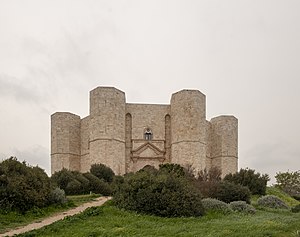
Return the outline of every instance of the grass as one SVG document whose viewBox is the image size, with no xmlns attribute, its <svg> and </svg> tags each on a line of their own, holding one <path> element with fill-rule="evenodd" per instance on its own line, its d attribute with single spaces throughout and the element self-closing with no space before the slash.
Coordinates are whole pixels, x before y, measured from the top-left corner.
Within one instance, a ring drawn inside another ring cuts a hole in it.
<svg viewBox="0 0 300 237">
<path fill-rule="evenodd" d="M 300 202 L 290 196 L 284 192 L 277 188 L 273 187 L 267 187 L 266 194 L 269 195 L 274 195 L 278 197 L 282 200 L 288 205 L 291 206 L 295 206 L 299 204 L 300 204 Z"/>
<path fill-rule="evenodd" d="M 75 205 L 76 206 L 78 206 L 82 204 L 93 200 L 98 197 L 100 197 L 100 195 L 96 194 L 93 194 L 89 195 L 81 195 L 67 196 L 67 199 L 72 201 Z"/>
<path fill-rule="evenodd" d="M 68 217 L 44 228 L 26 233 L 19 236 L 70 236 L 74 237 L 79 236 L 216 236 L 220 237 L 225 236 L 252 236 L 258 237 L 262 236 L 287 237 L 300 237 L 300 213 L 293 213 L 288 210 L 259 209 L 255 215 L 248 215 L 235 213 L 227 215 L 223 215 L 219 213 L 209 213 L 203 217 L 199 218 L 165 218 L 143 215 L 138 214 L 121 210 L 109 204 L 110 202 L 101 207 L 91 208 L 80 214 L 72 217 Z M 50 207 L 42 209 L 35 209 L 27 213 L 23 216 L 16 213 L 10 213 L 6 215 L 0 214 L 0 233 L 3 233 L 5 229 L 27 224 L 49 216 L 57 212 L 62 211 L 89 201 L 99 196 L 89 195 L 82 195 L 68 197 L 73 206 L 61 207 Z M 290 206 L 294 206 L 300 203 L 275 188 L 267 188 L 267 194 L 277 195 Z M 254 204 L 259 196 L 253 196 L 252 200 Z"/>
<path fill-rule="evenodd" d="M 80 205 L 83 203 L 94 200 L 97 197 L 99 197 L 99 195 L 79 195 L 77 196 L 69 196 L 67 197 L 69 201 L 67 204 L 61 206 L 53 205 L 43 208 L 34 208 L 34 209 L 27 212 L 23 215 L 19 213 L 15 212 L 3 213 L 0 212 L 0 233 L 3 233 L 10 229 L 13 229 L 20 226 L 24 226 L 25 225 L 33 222 L 37 222 L 56 213 L 61 212 Z"/>
<path fill-rule="evenodd" d="M 300 213 L 292 213 L 287 210 L 259 211 L 254 215 L 247 215 L 235 213 L 227 215 L 212 213 L 200 218 L 164 218 L 152 216 L 142 215 L 122 210 L 108 204 L 101 207 L 91 208 L 80 214 L 75 216 L 66 218 L 47 227 L 20 235 L 24 237 L 32 236 L 70 236 L 74 237 L 79 236 L 173 236 L 216 236 L 221 237 L 225 236 L 236 237 L 240 236 L 255 237 L 269 236 L 286 237 L 297 237 L 300 230 Z"/>
</svg>

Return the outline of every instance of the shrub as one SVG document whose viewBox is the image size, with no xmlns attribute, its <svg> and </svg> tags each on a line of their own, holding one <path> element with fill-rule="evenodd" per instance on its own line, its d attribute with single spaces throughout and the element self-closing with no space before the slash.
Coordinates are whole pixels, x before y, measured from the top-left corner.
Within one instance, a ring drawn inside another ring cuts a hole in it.
<svg viewBox="0 0 300 237">
<path fill-rule="evenodd" d="M 59 171 L 54 173 L 51 177 L 51 180 L 54 185 L 64 190 L 66 190 L 66 188 L 69 182 L 73 181 L 75 179 L 74 174 L 70 171 L 64 168 L 63 169 Z"/>
<path fill-rule="evenodd" d="M 244 213 L 250 214 L 254 214 L 256 213 L 256 209 L 252 206 L 248 204 L 244 201 L 234 201 L 229 204 L 232 210 Z"/>
<path fill-rule="evenodd" d="M 298 204 L 298 205 L 292 208 L 291 211 L 294 213 L 299 213 L 300 211 L 300 204 Z"/>
<path fill-rule="evenodd" d="M 144 171 L 148 173 L 157 174 L 158 172 L 158 168 L 157 170 L 154 166 L 148 165 L 144 166 L 143 168 L 138 171 L 139 172 L 144 172 Z"/>
<path fill-rule="evenodd" d="M 68 183 L 66 188 L 64 189 L 67 195 L 75 195 L 82 194 L 83 186 L 82 188 L 82 184 L 77 180 L 75 179 L 73 180 Z"/>
<path fill-rule="evenodd" d="M 299 171 L 293 172 L 288 172 L 280 173 L 282 172 L 276 173 L 275 179 L 276 178 L 277 185 L 276 186 L 285 192 L 299 200 L 300 198 L 300 169 Z"/>
<path fill-rule="evenodd" d="M 252 195 L 258 194 L 259 195 L 264 195 L 266 194 L 266 190 L 267 182 L 270 180 L 268 175 L 266 174 L 262 175 L 259 173 L 255 173 L 255 170 L 250 169 L 246 168 L 247 169 L 240 169 L 240 171 L 234 174 L 229 174 L 224 177 L 224 181 L 227 181 L 232 183 L 239 184 L 243 186 L 247 186 L 251 192 Z"/>
<path fill-rule="evenodd" d="M 211 198 L 216 197 L 216 194 L 220 185 L 220 182 L 210 181 L 201 181 L 197 180 L 195 183 L 195 185 L 200 192 L 204 198 Z"/>
<path fill-rule="evenodd" d="M 275 208 L 288 209 L 288 207 L 281 199 L 276 196 L 272 195 L 265 195 L 267 196 L 260 197 L 257 201 L 257 203 L 259 206 L 271 208 Z"/>
<path fill-rule="evenodd" d="M 114 202 L 118 207 L 134 211 L 141 213 L 150 214 L 166 217 L 195 216 L 200 216 L 204 214 L 204 210 L 202 205 L 200 192 L 192 185 L 188 181 L 185 177 L 178 177 L 178 173 L 171 170 L 171 173 L 160 170 L 156 175 L 146 171 L 133 174 L 125 175 L 123 183 L 119 183 L 114 196 Z"/>
<path fill-rule="evenodd" d="M 198 172 L 198 176 L 197 180 L 201 181 L 210 182 L 217 182 L 221 181 L 221 177 L 222 171 L 217 167 L 213 167 L 209 170 L 205 169 Z"/>
<path fill-rule="evenodd" d="M 178 177 L 182 177 L 186 176 L 186 173 L 184 168 L 178 164 L 171 163 L 168 163 L 164 164 L 160 164 L 159 166 L 159 170 L 161 173 L 163 172 L 174 175 Z"/>
<path fill-rule="evenodd" d="M 100 179 L 94 175 L 88 172 L 83 174 L 84 177 L 89 180 L 89 184 L 88 189 L 90 193 L 91 190 L 91 192 L 104 195 L 104 196 L 108 196 L 112 194 L 112 189 L 109 184 Z"/>
<path fill-rule="evenodd" d="M 216 192 L 217 192 L 218 187 L 221 180 L 221 170 L 216 167 L 212 167 L 211 169 L 207 170 L 205 169 L 198 172 L 197 177 L 194 181 L 195 186 L 199 189 L 203 197 L 206 198 L 214 197 Z"/>
<path fill-rule="evenodd" d="M 86 194 L 90 192 L 90 183 L 89 179 L 88 179 L 81 173 L 77 171 L 71 171 L 74 176 L 75 179 L 81 183 L 81 190 L 79 190 L 78 194 Z"/>
<path fill-rule="evenodd" d="M 48 199 L 51 189 L 50 180 L 46 173 L 41 168 L 37 167 L 31 167 L 27 165 L 25 161 L 20 163 L 15 157 L 12 157 L 6 160 L 5 160 L 0 163 L 0 209 L 8 211 L 15 210 L 23 213 L 30 209 L 34 207 L 42 207 L 48 205 Z"/>
<path fill-rule="evenodd" d="M 120 186 L 124 183 L 124 176 L 122 176 L 116 175 L 115 177 L 114 175 L 113 183 L 112 181 L 111 187 L 113 191 L 113 194 L 117 192 L 118 191 Z"/>
<path fill-rule="evenodd" d="M 95 192 L 101 194 L 105 196 L 109 196 L 112 195 L 113 191 L 111 186 L 109 186 L 111 185 L 107 183 L 102 180 L 99 180 L 98 184 L 97 185 L 97 189 L 95 189 Z"/>
<path fill-rule="evenodd" d="M 111 183 L 113 180 L 113 178 L 115 175 L 111 168 L 110 168 L 103 164 L 93 164 L 90 169 L 90 173 L 91 173 L 100 179 L 102 179 L 106 182 Z"/>
<path fill-rule="evenodd" d="M 216 193 L 213 194 L 213 198 L 216 198 L 224 202 L 229 203 L 235 201 L 245 201 L 246 203 L 250 203 L 250 200 L 251 194 L 248 188 L 240 185 L 227 182 L 220 182 L 217 188 L 217 189 Z"/>
<path fill-rule="evenodd" d="M 216 199 L 210 198 L 204 198 L 206 199 L 202 199 L 202 203 L 205 211 L 215 211 L 220 212 L 226 214 L 231 212 L 232 210 L 230 206 L 226 203 Z"/>
<path fill-rule="evenodd" d="M 52 190 L 49 196 L 49 200 L 50 204 L 65 204 L 67 201 L 65 194 L 65 191 L 64 190 L 59 188 L 54 188 L 56 189 Z"/>
</svg>

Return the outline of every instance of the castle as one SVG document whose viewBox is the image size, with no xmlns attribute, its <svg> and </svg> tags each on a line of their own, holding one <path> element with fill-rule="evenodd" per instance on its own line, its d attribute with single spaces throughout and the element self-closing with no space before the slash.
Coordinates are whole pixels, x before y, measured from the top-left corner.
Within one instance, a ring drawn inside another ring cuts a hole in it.
<svg viewBox="0 0 300 237">
<path fill-rule="evenodd" d="M 172 95 L 170 104 L 166 105 L 126 103 L 125 93 L 113 87 L 98 87 L 90 92 L 90 115 L 82 119 L 77 115 L 67 112 L 57 112 L 51 115 L 51 174 L 64 168 L 84 172 L 88 172 L 92 164 L 99 163 L 107 165 L 117 174 L 123 174 L 137 171 L 147 165 L 158 166 L 163 163 L 176 163 L 184 166 L 191 165 L 196 171 L 215 166 L 221 168 L 223 178 L 226 174 L 236 172 L 238 163 L 238 120 L 233 116 L 221 116 L 213 118 L 209 121 L 206 120 L 206 99 L 204 94 L 197 90 L 182 90 Z"/>
</svg>

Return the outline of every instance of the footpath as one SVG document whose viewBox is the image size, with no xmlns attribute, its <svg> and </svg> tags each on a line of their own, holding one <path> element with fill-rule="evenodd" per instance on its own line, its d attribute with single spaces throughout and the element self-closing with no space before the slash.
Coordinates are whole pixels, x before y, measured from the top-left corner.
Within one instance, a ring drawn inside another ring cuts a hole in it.
<svg viewBox="0 0 300 237">
<path fill-rule="evenodd" d="M 55 222 L 63 219 L 68 216 L 72 216 L 84 211 L 86 209 L 90 207 L 99 206 L 103 205 L 107 200 L 112 199 L 109 197 L 101 197 L 97 198 L 93 201 L 86 203 L 83 204 L 73 209 L 68 210 L 64 212 L 56 214 L 45 219 L 41 221 L 35 222 L 22 227 L 18 227 L 17 229 L 11 230 L 7 232 L 0 234 L 0 237 L 11 236 L 15 236 L 13 235 L 24 233 L 33 230 L 38 229 L 51 224 Z"/>
</svg>

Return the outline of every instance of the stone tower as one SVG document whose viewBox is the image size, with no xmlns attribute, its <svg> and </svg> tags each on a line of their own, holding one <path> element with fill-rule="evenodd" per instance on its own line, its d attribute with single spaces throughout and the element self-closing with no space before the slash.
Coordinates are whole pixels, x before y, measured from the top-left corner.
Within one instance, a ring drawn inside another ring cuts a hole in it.
<svg viewBox="0 0 300 237">
<path fill-rule="evenodd" d="M 125 159 L 124 161 L 125 153 L 125 93 L 114 88 L 104 87 L 98 87 L 90 92 L 90 108 L 89 131 L 89 149 L 90 151 L 88 159 L 83 162 L 88 165 L 96 163 L 101 163 L 105 164 L 111 168 L 117 173 L 125 173 Z"/>
<path fill-rule="evenodd" d="M 64 112 L 57 112 L 51 116 L 51 170 L 61 170 L 62 168 L 66 168 L 72 170 L 80 170 L 81 155 L 80 146 L 81 137 L 80 132 L 80 125 L 81 121 L 79 116 L 70 113 Z"/>
<path fill-rule="evenodd" d="M 233 116 L 219 116 L 211 119 L 211 132 L 212 136 L 211 145 L 211 166 L 215 166 L 220 168 L 224 174 L 232 173 L 231 172 L 238 169 L 237 163 L 238 151 L 238 120 Z"/>
<path fill-rule="evenodd" d="M 203 170 L 206 166 L 206 134 L 205 101 L 205 95 L 196 90 L 182 90 L 172 95 L 171 102 L 171 126 L 172 130 L 171 141 L 171 146 L 172 162 L 184 165 L 189 164 L 193 166 L 198 170 Z"/>
<path fill-rule="evenodd" d="M 82 119 L 78 116 L 70 113 L 62 112 L 54 113 L 51 117 L 51 172 L 59 171 L 63 168 L 84 172 L 89 171 L 91 164 L 102 163 L 110 167 L 117 174 L 122 174 L 138 170 L 149 164 L 157 167 L 163 163 L 175 163 L 193 166 L 196 171 L 215 166 L 220 167 L 223 176 L 229 173 L 236 172 L 238 163 L 238 120 L 233 116 L 220 116 L 206 121 L 206 96 L 197 90 L 183 90 L 173 94 L 169 105 L 139 104 L 126 103 L 124 92 L 111 87 L 98 87 L 90 92 L 90 114 Z"/>
</svg>

